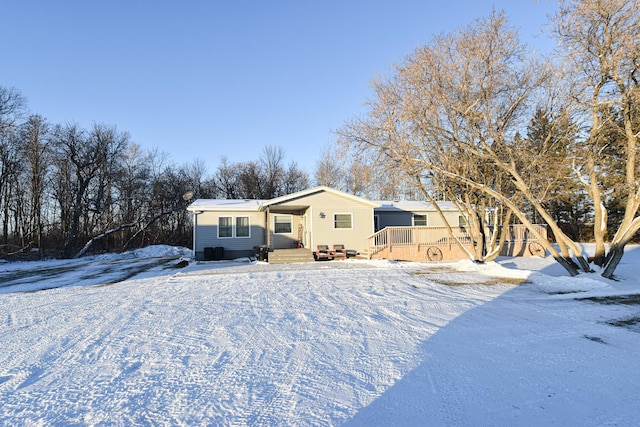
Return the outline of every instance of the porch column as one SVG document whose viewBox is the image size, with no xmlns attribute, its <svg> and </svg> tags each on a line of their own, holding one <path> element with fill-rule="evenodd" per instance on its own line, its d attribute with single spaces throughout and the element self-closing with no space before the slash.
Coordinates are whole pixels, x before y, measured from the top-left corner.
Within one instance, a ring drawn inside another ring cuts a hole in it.
<svg viewBox="0 0 640 427">
<path fill-rule="evenodd" d="M 265 233 L 266 231 L 265 241 L 268 248 L 272 247 L 271 246 L 270 239 L 270 223 L 269 219 L 270 215 L 270 208 L 271 207 L 267 206 L 266 211 L 266 218 L 265 223 L 266 221 Z"/>
</svg>

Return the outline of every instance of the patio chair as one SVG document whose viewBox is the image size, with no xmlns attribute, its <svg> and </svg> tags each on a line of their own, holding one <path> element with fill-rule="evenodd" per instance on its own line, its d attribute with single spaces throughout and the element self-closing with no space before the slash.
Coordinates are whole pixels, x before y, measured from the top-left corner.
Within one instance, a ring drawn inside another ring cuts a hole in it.
<svg viewBox="0 0 640 427">
<path fill-rule="evenodd" d="M 346 259 L 347 257 L 347 251 L 344 245 L 342 244 L 334 244 L 333 246 L 333 250 L 334 256 L 337 260 L 337 258 Z"/>
<path fill-rule="evenodd" d="M 334 253 L 330 250 L 328 245 L 317 245 L 317 250 L 314 255 L 316 260 L 332 260 L 334 257 Z"/>
</svg>

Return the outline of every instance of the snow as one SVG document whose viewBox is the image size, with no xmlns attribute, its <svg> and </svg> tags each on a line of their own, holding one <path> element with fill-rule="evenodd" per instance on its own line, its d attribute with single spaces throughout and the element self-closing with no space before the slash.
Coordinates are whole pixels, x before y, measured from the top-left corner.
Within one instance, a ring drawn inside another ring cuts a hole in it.
<svg viewBox="0 0 640 427">
<path fill-rule="evenodd" d="M 638 425 L 640 414 L 640 347 L 637 304 L 602 304 L 596 299 L 640 294 L 637 272 L 640 248 L 629 247 L 614 282 L 593 274 L 570 278 L 549 258 L 503 258 L 494 263 L 478 264 L 467 261 L 444 263 L 411 263 L 355 260 L 276 265 L 244 259 L 227 262 L 192 262 L 183 269 L 173 268 L 178 261 L 192 258 L 188 249 L 162 246 L 127 253 L 72 260 L 0 264 L 0 425 L 166 425 L 425 426 Z"/>
</svg>

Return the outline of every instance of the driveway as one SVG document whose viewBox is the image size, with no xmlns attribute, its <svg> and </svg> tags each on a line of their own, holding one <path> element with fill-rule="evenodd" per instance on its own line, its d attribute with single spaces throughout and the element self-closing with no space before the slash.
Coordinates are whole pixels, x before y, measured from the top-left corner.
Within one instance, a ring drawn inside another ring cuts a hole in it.
<svg viewBox="0 0 640 427">
<path fill-rule="evenodd" d="M 161 274 L 163 270 L 173 268 L 175 263 L 179 256 L 162 256 L 160 257 L 153 257 L 118 259 L 110 259 L 106 260 L 101 258 L 36 262 L 27 262 L 0 264 L 0 293 L 27 292 L 70 286 L 108 285 L 116 283 L 147 273 L 156 275 Z"/>
</svg>

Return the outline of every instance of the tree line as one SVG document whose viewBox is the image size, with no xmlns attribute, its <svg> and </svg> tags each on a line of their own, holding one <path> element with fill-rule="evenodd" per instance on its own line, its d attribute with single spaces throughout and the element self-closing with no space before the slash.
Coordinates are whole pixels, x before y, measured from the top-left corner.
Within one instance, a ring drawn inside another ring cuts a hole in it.
<svg viewBox="0 0 640 427">
<path fill-rule="evenodd" d="M 637 154 L 640 129 L 640 0 L 560 0 L 557 14 L 551 18 L 550 26 L 558 45 L 554 56 L 544 57 L 522 42 L 504 14 L 497 11 L 454 32 L 438 35 L 394 66 L 392 74 L 373 83 L 374 94 L 364 116 L 347 122 L 338 132 L 343 150 L 373 159 L 391 171 L 401 171 L 427 199 L 437 203 L 436 194 L 445 194 L 467 213 L 472 222 L 474 246 L 468 257 L 482 262 L 496 258 L 505 241 L 506 224 L 517 222 L 526 225 L 530 234 L 540 239 L 548 252 L 573 275 L 600 267 L 603 276 L 611 279 L 628 243 L 636 239 L 640 224 L 640 167 Z M 534 222 L 546 224 L 553 236 L 555 246 L 537 233 Z M 589 255 L 578 242 L 593 238 L 595 252 Z M 488 211 L 493 220 L 486 221 Z"/>
<path fill-rule="evenodd" d="M 28 113 L 26 100 L 18 89 L 0 87 L 0 258 L 35 257 L 73 257 L 88 253 L 125 250 L 152 244 L 191 245 L 192 233 L 191 220 L 185 209 L 191 198 L 271 198 L 309 187 L 309 176 L 294 163 L 285 164 L 285 151 L 278 147 L 266 147 L 258 160 L 232 163 L 223 158 L 217 170 L 209 176 L 203 159 L 178 166 L 170 161 L 168 155 L 157 150 L 146 151 L 133 141 L 127 132 L 119 131 L 116 126 L 97 123 L 86 129 L 76 124 L 51 124 L 41 115 Z"/>
<path fill-rule="evenodd" d="M 119 250 L 156 243 L 190 246 L 192 229 L 185 208 L 190 198 L 269 199 L 317 185 L 325 185 L 374 200 L 429 200 L 438 208 L 438 200 L 452 200 L 469 217 L 474 244 L 472 250 L 457 242 L 474 261 L 491 261 L 502 251 L 508 223 L 523 223 L 545 248 L 572 276 L 600 266 L 604 277 L 612 277 L 628 243 L 638 239 L 640 186 L 637 146 L 640 128 L 640 0 L 562 0 L 549 25 L 558 44 L 555 56 L 543 57 L 523 43 L 503 13 L 496 11 L 452 33 L 438 35 L 396 64 L 391 74 L 372 82 L 373 92 L 366 115 L 347 122 L 337 133 L 337 144 L 327 146 L 317 161 L 313 179 L 293 161 L 287 164 L 284 149 L 268 145 L 255 161 L 230 162 L 224 156 L 210 175 L 203 159 L 179 166 L 171 163 L 165 153 L 144 150 L 116 127 L 99 123 L 86 130 L 75 124 L 52 124 L 40 115 L 27 113 L 25 100 L 18 90 L 0 87 L 0 258 L 24 254 L 70 257 L 93 251 Z M 552 239 L 537 235 L 535 224 L 547 224 Z M 595 252 L 589 255 L 578 242 L 595 241 Z"/>
</svg>

